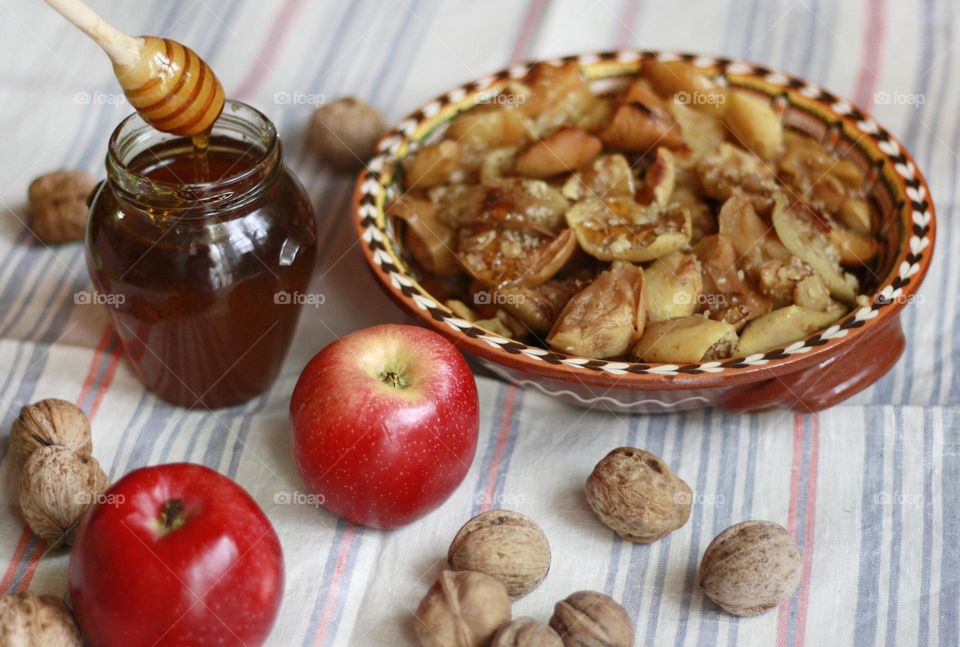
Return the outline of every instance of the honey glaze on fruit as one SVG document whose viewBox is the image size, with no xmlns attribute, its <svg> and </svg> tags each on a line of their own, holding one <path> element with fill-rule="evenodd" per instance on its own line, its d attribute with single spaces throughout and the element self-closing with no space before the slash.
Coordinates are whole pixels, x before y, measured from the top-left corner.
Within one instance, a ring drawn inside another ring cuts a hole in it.
<svg viewBox="0 0 960 647">
<path fill-rule="evenodd" d="M 305 291 L 314 262 L 315 230 L 311 208 L 299 184 L 279 160 L 278 149 L 272 163 L 264 163 L 265 152 L 250 143 L 215 135 L 209 139 L 203 162 L 199 164 L 190 138 L 176 138 L 143 151 L 124 164 L 134 190 L 101 190 L 94 200 L 88 237 L 88 262 L 98 291 L 110 295 L 115 329 L 143 382 L 160 397 L 183 406 L 223 407 L 241 403 L 265 390 L 275 378 L 293 333 L 300 309 L 290 296 Z"/>
</svg>

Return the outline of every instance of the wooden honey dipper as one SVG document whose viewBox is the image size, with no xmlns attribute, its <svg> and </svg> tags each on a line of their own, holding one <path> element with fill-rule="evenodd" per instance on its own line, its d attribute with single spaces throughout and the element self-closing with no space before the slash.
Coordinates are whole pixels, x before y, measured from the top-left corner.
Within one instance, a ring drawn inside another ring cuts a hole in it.
<svg viewBox="0 0 960 647">
<path fill-rule="evenodd" d="M 181 136 L 204 136 L 209 132 L 222 111 L 224 100 L 223 87 L 208 64 L 189 48 L 175 41 L 152 36 L 132 37 L 118 30 L 106 22 L 80 0 L 44 0 L 54 9 L 99 44 L 112 61 L 114 70 L 126 97 L 145 121 L 158 130 Z"/>
</svg>

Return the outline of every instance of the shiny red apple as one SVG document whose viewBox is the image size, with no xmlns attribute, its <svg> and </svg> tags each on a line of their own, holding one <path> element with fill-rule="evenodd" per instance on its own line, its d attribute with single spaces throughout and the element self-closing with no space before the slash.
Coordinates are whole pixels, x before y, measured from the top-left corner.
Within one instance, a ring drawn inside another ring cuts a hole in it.
<svg viewBox="0 0 960 647">
<path fill-rule="evenodd" d="M 265 643 L 283 595 L 283 560 L 280 542 L 269 520 L 247 492 L 231 480 L 202 465 L 179 463 L 139 469 L 124 476 L 99 499 L 76 531 L 69 562 L 69 592 L 76 619 L 87 640 L 95 647 L 191 647 L 206 645 L 251 647 Z"/>
<path fill-rule="evenodd" d="M 380 325 L 349 334 L 320 351 L 304 369 L 291 398 L 292 449 L 295 463 L 308 488 L 329 511 L 353 523 L 379 528 L 392 528 L 412 522 L 442 504 L 464 479 L 476 451 L 479 419 L 476 383 L 465 360 L 454 346 L 438 334 L 424 328 L 401 325 Z"/>
</svg>

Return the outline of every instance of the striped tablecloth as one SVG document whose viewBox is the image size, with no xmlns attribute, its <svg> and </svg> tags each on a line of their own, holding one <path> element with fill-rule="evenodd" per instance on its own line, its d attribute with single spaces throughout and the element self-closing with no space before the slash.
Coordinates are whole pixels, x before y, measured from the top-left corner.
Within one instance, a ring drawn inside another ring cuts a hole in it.
<svg viewBox="0 0 960 647">
<path fill-rule="evenodd" d="M 61 167 L 82 168 L 102 177 L 105 143 L 114 125 L 128 112 L 102 53 L 37 0 L 0 0 L 0 207 L 0 409 L 6 429 L 22 404 L 45 397 L 63 397 L 82 406 L 93 420 L 95 454 L 114 480 L 137 466 L 180 460 L 200 461 L 241 482 L 262 505 L 281 534 L 287 567 L 286 597 L 270 645 L 412 645 L 411 611 L 437 572 L 454 532 L 471 515 L 494 506 L 516 509 L 539 520 L 554 548 L 552 571 L 542 587 L 516 605 L 515 614 L 547 619 L 554 601 L 579 588 L 595 588 L 621 599 L 638 625 L 638 645 L 956 645 L 960 640 L 960 511 L 957 507 L 960 467 L 957 299 L 960 276 L 956 200 L 960 138 L 960 2 L 944 0 L 595 0 L 350 0 L 182 0 L 94 1 L 94 6 L 128 32 L 162 34 L 189 44 L 214 66 L 230 96 L 250 102 L 270 115 L 282 132 L 288 161 L 304 182 L 317 208 L 322 247 L 314 284 L 326 303 L 306 313 L 280 379 L 267 394 L 238 409 L 194 414 L 166 405 L 144 391 L 124 363 L 104 311 L 75 297 L 90 286 L 80 245 L 46 249 L 21 225 L 27 183 L 37 174 Z M 395 120 L 446 88 L 522 59 L 614 47 L 671 48 L 749 58 L 811 79 L 861 104 L 907 143 L 930 182 L 940 215 L 939 250 L 919 300 L 905 311 L 908 350 L 892 372 L 868 391 L 820 415 L 724 415 L 714 411 L 631 417 L 578 409 L 480 377 L 482 412 L 478 455 L 464 484 L 440 510 L 410 527 L 388 533 L 357 528 L 309 507 L 277 503 L 300 488 L 288 451 L 286 411 L 290 391 L 304 362 L 334 337 L 375 322 L 403 319 L 364 270 L 349 220 L 350 179 L 332 176 L 305 153 L 302 133 L 315 102 L 348 93 L 363 97 Z M 751 517 L 779 521 L 795 535 L 804 555 L 802 585 L 789 603 L 762 617 L 740 620 L 718 613 L 695 585 L 696 566 L 710 538 L 728 525 Z M 697 492 L 690 523 L 651 547 L 621 542 L 591 516 L 581 486 L 594 463 L 610 449 L 628 443 L 660 454 Z M 16 504 L 14 466 L 4 458 L 0 479 L 5 502 L 0 529 L 0 592 L 25 590 L 64 594 L 66 559 L 24 531 Z"/>
</svg>

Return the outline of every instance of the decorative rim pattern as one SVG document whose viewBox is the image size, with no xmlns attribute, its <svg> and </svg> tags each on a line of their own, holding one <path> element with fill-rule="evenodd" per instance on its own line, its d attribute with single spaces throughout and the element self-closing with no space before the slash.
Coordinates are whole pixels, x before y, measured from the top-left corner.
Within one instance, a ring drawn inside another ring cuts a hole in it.
<svg viewBox="0 0 960 647">
<path fill-rule="evenodd" d="M 394 194 L 391 166 L 429 136 L 432 130 L 460 111 L 502 91 L 508 83 L 522 77 L 532 63 L 512 67 L 455 88 L 415 111 L 381 139 L 375 156 L 358 178 L 355 196 L 355 222 L 365 255 L 381 282 L 404 307 L 455 338 L 481 341 L 495 352 L 485 356 L 496 361 L 498 356 L 522 363 L 544 363 L 593 374 L 668 376 L 713 374 L 783 364 L 802 355 L 832 347 L 869 329 L 882 311 L 897 312 L 918 288 L 930 263 L 935 237 L 935 211 L 926 181 L 901 143 L 860 109 L 811 82 L 752 63 L 692 54 L 644 50 L 575 55 L 546 61 L 557 65 L 575 60 L 592 80 L 632 76 L 644 59 L 683 60 L 703 68 L 710 68 L 729 84 L 763 92 L 769 96 L 784 99 L 796 108 L 817 113 L 815 117 L 859 145 L 870 146 L 891 194 L 897 199 L 893 209 L 901 214 L 900 245 L 888 276 L 881 281 L 870 306 L 860 307 L 826 329 L 787 346 L 740 358 L 683 365 L 601 360 L 573 356 L 499 337 L 456 316 L 442 303 L 438 303 L 406 270 L 387 233 L 384 205 Z"/>
</svg>

